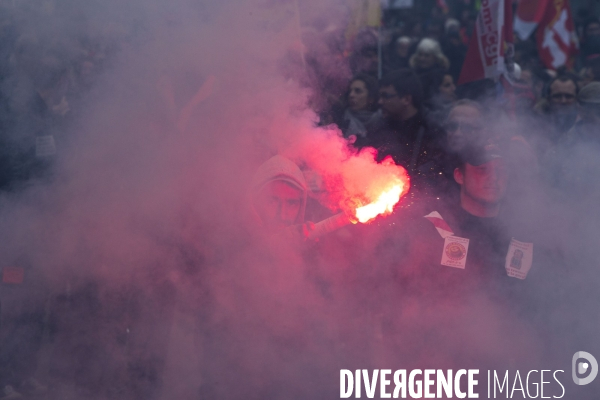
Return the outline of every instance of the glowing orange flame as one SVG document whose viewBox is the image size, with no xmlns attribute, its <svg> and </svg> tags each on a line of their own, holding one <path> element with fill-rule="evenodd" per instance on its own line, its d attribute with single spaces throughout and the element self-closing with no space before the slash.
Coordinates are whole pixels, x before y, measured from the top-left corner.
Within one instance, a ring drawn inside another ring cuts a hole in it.
<svg viewBox="0 0 600 400">
<path fill-rule="evenodd" d="M 365 223 L 381 214 L 391 213 L 394 207 L 399 201 L 403 193 L 404 185 L 401 183 L 393 186 L 380 194 L 376 201 L 356 209 L 355 214 L 359 222 Z"/>
</svg>

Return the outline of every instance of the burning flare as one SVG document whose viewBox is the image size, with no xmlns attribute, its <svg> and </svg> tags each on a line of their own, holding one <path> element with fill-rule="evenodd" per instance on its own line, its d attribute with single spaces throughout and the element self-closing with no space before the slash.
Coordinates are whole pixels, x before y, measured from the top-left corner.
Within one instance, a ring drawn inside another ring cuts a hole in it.
<svg viewBox="0 0 600 400">
<path fill-rule="evenodd" d="M 399 201 L 402 196 L 408 191 L 408 181 L 407 178 L 404 180 L 400 179 L 398 183 L 394 184 L 388 189 L 380 193 L 377 200 L 364 206 L 357 207 L 354 211 L 354 215 L 347 214 L 346 212 L 342 212 L 315 224 L 313 231 L 309 233 L 308 238 L 316 238 L 332 232 L 349 224 L 356 224 L 357 222 L 366 223 L 378 216 L 388 214 L 392 212 L 394 207 Z"/>
<path fill-rule="evenodd" d="M 355 211 L 355 215 L 359 222 L 365 223 L 381 214 L 391 213 L 394 207 L 400 200 L 403 190 L 404 184 L 396 184 L 388 190 L 381 193 L 376 201 L 361 207 L 358 207 Z"/>
<path fill-rule="evenodd" d="M 366 153 L 360 157 L 350 158 L 356 162 L 358 167 L 350 169 L 353 173 L 345 175 L 345 179 L 341 179 L 344 190 L 340 190 L 343 195 L 339 203 L 342 212 L 315 224 L 308 237 L 313 238 L 325 235 L 349 224 L 367 223 L 381 215 L 391 214 L 395 206 L 410 189 L 410 180 L 407 172 L 403 167 L 396 165 L 391 157 L 388 157 L 378 164 Z M 336 183 L 340 181 L 332 179 Z"/>
</svg>

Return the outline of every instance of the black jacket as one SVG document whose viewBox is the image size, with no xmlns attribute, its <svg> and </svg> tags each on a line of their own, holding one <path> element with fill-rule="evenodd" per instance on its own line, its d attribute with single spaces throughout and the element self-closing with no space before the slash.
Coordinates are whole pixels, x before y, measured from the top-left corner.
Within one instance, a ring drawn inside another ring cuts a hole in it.
<svg viewBox="0 0 600 400">
<path fill-rule="evenodd" d="M 377 161 L 380 162 L 390 155 L 396 164 L 403 166 L 409 172 L 412 187 L 428 192 L 434 188 L 445 186 L 440 182 L 446 178 L 441 174 L 442 168 L 443 153 L 441 145 L 442 130 L 428 122 L 425 116 L 420 112 L 406 121 L 394 121 L 387 119 L 382 119 L 379 123 L 372 127 L 365 138 L 359 138 L 354 145 L 360 148 L 371 147 L 377 149 Z"/>
</svg>

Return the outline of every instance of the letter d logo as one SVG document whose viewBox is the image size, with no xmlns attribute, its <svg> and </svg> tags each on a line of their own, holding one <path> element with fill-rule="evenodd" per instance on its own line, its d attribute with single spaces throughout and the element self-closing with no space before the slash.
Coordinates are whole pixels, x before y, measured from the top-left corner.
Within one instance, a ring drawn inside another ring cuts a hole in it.
<svg viewBox="0 0 600 400">
<path fill-rule="evenodd" d="M 572 377 L 575 384 L 580 385 L 586 385 L 592 382 L 596 377 L 598 373 L 598 364 L 596 359 L 591 354 L 584 351 L 579 351 L 574 354 L 572 360 Z M 578 378 L 578 374 L 585 374 L 590 366 L 591 370 L 588 376 L 584 378 Z M 582 358 L 588 361 L 586 362 L 580 362 L 577 366 L 577 361 Z"/>
</svg>

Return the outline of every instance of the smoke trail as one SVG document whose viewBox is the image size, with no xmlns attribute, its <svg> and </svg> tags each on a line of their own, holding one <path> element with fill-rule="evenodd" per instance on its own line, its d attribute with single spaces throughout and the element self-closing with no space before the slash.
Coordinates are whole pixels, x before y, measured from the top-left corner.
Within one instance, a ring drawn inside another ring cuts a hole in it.
<svg viewBox="0 0 600 400">
<path fill-rule="evenodd" d="M 397 276 L 410 279 L 414 272 L 397 259 L 398 249 L 394 237 L 406 221 L 405 216 L 342 232 L 308 250 L 284 243 L 274 250 L 245 224 L 245 194 L 255 169 L 273 154 L 282 153 L 322 174 L 331 195 L 327 203 L 334 209 L 361 190 L 382 166 L 374 166 L 367 151 L 355 156 L 334 128 L 317 128 L 315 110 L 328 103 L 320 91 L 336 91 L 348 74 L 333 53 L 349 14 L 341 1 L 308 1 L 182 2 L 57 2 L 54 11 L 31 18 L 31 9 L 14 11 L 20 41 L 38 60 L 45 57 L 37 43 L 51 37 L 64 39 L 51 45 L 60 61 L 77 59 L 80 42 L 97 41 L 111 55 L 83 98 L 72 104 L 72 119 L 55 135 L 58 153 L 49 179 L 1 197 L 0 247 L 6 264 L 24 265 L 35 280 L 20 293 L 2 292 L 2 308 L 18 314 L 18 305 L 50 308 L 52 332 L 46 332 L 45 355 L 38 369 L 65 396 L 84 398 L 332 398 L 337 396 L 339 368 L 407 368 L 424 365 L 453 367 L 457 360 L 485 359 L 488 365 L 507 364 L 506 354 L 521 356 L 520 362 L 534 364 L 540 352 L 528 321 L 503 309 L 477 290 L 468 297 L 467 306 L 431 308 L 404 294 Z M 561 242 L 569 251 L 582 246 L 577 265 L 594 265 L 595 215 L 586 226 L 558 231 L 559 222 L 544 220 L 549 243 Z M 535 209 L 546 194 L 535 190 L 526 209 L 541 218 L 545 211 L 572 214 L 570 222 L 582 217 L 567 203 Z M 24 126 L 16 124 L 9 134 L 21 147 L 35 135 Z M 554 317 L 560 320 L 572 309 L 561 309 Z M 594 328 L 584 327 L 577 333 L 588 336 Z M 499 131 L 510 127 L 498 122 Z M 583 281 L 575 279 L 572 291 Z M 315 76 L 332 78 L 324 83 Z"/>
</svg>

